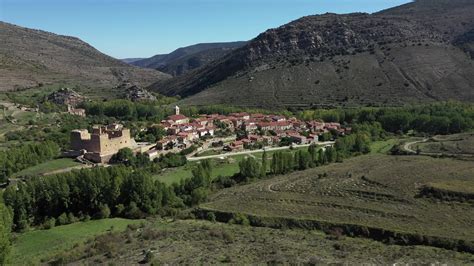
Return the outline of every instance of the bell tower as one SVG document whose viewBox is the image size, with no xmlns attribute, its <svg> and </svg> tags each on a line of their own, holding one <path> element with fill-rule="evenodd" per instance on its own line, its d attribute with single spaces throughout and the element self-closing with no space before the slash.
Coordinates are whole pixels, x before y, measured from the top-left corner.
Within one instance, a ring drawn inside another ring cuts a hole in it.
<svg viewBox="0 0 474 266">
<path fill-rule="evenodd" d="M 177 105 L 174 107 L 175 113 L 175 115 L 179 115 L 180 113 L 180 109 Z"/>
</svg>

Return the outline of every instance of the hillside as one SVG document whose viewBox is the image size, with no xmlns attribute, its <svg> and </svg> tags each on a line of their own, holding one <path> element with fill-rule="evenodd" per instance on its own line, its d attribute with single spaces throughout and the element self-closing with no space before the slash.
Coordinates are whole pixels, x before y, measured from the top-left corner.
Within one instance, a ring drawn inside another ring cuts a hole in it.
<svg viewBox="0 0 474 266">
<path fill-rule="evenodd" d="M 132 62 L 130 64 L 141 67 L 155 69 L 174 76 L 178 76 L 205 65 L 222 57 L 232 51 L 243 46 L 247 42 L 230 42 L 228 43 L 203 43 L 177 49 L 170 54 L 156 55 L 152 57 Z"/>
<path fill-rule="evenodd" d="M 43 31 L 25 28 L 6 23 L 0 22 L 0 66 L 0 91 L 11 90 L 17 88 L 36 86 L 41 83 L 48 83 L 63 82 L 98 87 L 113 87 L 124 81 L 129 81 L 141 84 L 147 85 L 170 76 L 157 71 L 153 70 L 147 70 L 131 66 L 119 60 L 115 59 L 100 52 L 88 44 L 75 37 L 63 36 Z"/>
<path fill-rule="evenodd" d="M 460 0 L 440 0 L 436 1 L 420 0 L 415 2 L 372 14 L 357 13 L 344 15 L 328 14 L 304 17 L 281 27 L 264 32 L 244 46 L 212 64 L 179 77 L 152 85 L 151 88 L 167 95 L 179 95 L 186 98 L 182 104 L 229 104 L 245 106 L 275 107 L 320 105 L 325 106 L 390 105 L 452 99 L 464 101 L 474 101 L 474 70 L 472 56 L 474 49 L 474 1 Z"/>
<path fill-rule="evenodd" d="M 142 60 L 145 58 L 125 58 L 120 60 L 126 63 L 130 64 L 137 61 Z"/>
</svg>

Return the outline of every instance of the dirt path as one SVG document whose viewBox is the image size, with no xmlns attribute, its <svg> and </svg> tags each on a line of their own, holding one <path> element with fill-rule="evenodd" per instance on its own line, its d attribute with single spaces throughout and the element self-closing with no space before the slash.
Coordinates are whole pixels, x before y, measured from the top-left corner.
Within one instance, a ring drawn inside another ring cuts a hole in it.
<svg viewBox="0 0 474 266">
<path fill-rule="evenodd" d="M 474 157 L 474 154 L 470 154 L 456 153 L 455 154 L 451 153 L 445 153 L 425 152 L 418 152 L 412 148 L 412 146 L 420 143 L 424 143 L 430 141 L 428 140 L 430 139 L 426 138 L 425 139 L 416 141 L 409 142 L 405 144 L 404 143 L 403 150 L 404 150 L 410 153 L 419 155 L 432 156 L 448 156 L 452 157 L 457 156 L 470 157 Z M 436 142 L 440 142 L 435 135 L 432 139 L 436 141 Z"/>
<path fill-rule="evenodd" d="M 417 154 L 417 152 L 410 147 L 416 144 L 426 142 L 430 139 L 426 138 L 425 139 L 416 141 L 409 142 L 404 144 L 403 149 L 408 152 L 411 153 Z"/>
</svg>

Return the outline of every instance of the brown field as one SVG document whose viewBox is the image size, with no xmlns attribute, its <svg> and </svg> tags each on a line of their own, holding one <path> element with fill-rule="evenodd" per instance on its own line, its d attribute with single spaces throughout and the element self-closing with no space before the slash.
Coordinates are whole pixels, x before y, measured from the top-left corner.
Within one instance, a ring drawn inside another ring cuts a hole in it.
<svg viewBox="0 0 474 266">
<path fill-rule="evenodd" d="M 405 244 L 420 244 L 451 248 L 459 248 L 472 252 L 474 208 L 468 202 L 449 201 L 420 194 L 421 189 L 431 183 L 443 184 L 447 181 L 451 181 L 450 189 L 456 189 L 456 184 L 465 184 L 472 181 L 474 170 L 472 162 L 450 159 L 438 159 L 422 156 L 391 156 L 379 154 L 357 157 L 340 164 L 334 164 L 302 172 L 298 172 L 285 176 L 279 176 L 248 185 L 227 189 L 215 194 L 209 203 L 200 206 L 204 212 L 216 212 L 222 218 L 237 213 L 248 215 L 252 224 L 275 227 L 298 227 L 322 229 L 341 227 L 345 233 Z"/>
<path fill-rule="evenodd" d="M 466 265 L 474 262 L 474 255 L 465 253 L 430 247 L 414 246 L 387 245 L 373 240 L 331 235 L 327 235 L 319 231 L 299 229 L 287 230 L 226 224 L 192 220 L 180 220 L 169 222 L 154 219 L 139 227 L 130 227 L 123 233 L 110 233 L 97 237 L 64 252 L 51 261 L 62 263 L 73 262 L 74 265 L 94 265 L 99 264 L 134 265 L 145 262 L 155 265 L 208 265 L 212 264 L 261 265 L 269 264 L 274 265 L 302 264 L 319 265 L 337 264 L 358 265 L 366 264 L 387 265 L 396 263 L 407 264 L 430 264 L 434 263 L 454 265 Z"/>
<path fill-rule="evenodd" d="M 437 136 L 428 141 L 428 142 L 416 144 L 416 146 L 421 152 L 428 153 L 435 153 L 453 155 L 469 155 L 474 156 L 474 133 L 462 133 L 464 134 L 459 134 L 443 136 Z"/>
</svg>

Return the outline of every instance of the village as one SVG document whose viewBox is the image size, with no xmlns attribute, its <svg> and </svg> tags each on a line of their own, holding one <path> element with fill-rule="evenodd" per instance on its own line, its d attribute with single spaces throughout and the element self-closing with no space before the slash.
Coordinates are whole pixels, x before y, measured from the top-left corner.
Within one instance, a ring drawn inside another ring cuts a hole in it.
<svg viewBox="0 0 474 266">
<path fill-rule="evenodd" d="M 326 123 L 322 121 L 301 121 L 294 117 L 288 118 L 283 115 L 238 113 L 232 113 L 227 115 L 213 114 L 204 114 L 194 118 L 190 118 L 180 113 L 180 107 L 174 106 L 174 115 L 171 115 L 157 125 L 163 128 L 167 135 L 155 143 L 138 143 L 131 137 L 130 130 L 118 124 L 103 126 L 95 126 L 90 134 L 86 129 L 71 131 L 71 147 L 79 158 L 84 158 L 95 163 L 107 163 L 120 149 L 129 148 L 136 153 L 142 153 L 148 156 L 151 160 L 168 153 L 178 153 L 188 150 L 187 157 L 190 159 L 210 151 L 214 153 L 225 155 L 259 149 L 268 149 L 285 146 L 321 144 L 320 139 L 323 134 L 328 133 L 332 135 L 345 135 L 351 133 L 351 128 L 342 126 L 338 123 Z"/>
</svg>

